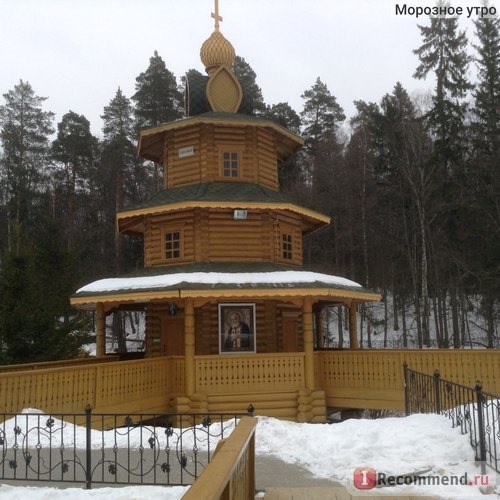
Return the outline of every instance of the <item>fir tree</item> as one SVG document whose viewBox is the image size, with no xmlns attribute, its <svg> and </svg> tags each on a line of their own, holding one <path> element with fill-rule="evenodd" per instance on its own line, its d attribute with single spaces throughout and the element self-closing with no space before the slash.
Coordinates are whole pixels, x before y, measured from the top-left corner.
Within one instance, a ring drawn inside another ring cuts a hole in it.
<svg viewBox="0 0 500 500">
<path fill-rule="evenodd" d="M 436 79 L 436 88 L 432 98 L 432 105 L 426 116 L 429 126 L 435 137 L 435 146 L 441 162 L 445 163 L 448 170 L 454 168 L 453 163 L 460 162 L 466 145 L 465 136 L 465 119 L 467 108 L 465 101 L 466 94 L 472 87 L 467 78 L 467 70 L 470 59 L 466 52 L 467 40 L 465 32 L 460 32 L 458 28 L 458 19 L 452 18 L 433 17 L 430 22 L 430 26 L 418 26 L 421 32 L 423 43 L 419 48 L 413 51 L 418 57 L 420 62 L 414 74 L 416 79 L 425 79 L 430 72 L 434 72 Z M 437 6 L 443 6 L 445 2 L 439 2 Z"/>
<path fill-rule="evenodd" d="M 89 341 L 87 321 L 83 315 L 74 311 L 69 304 L 69 297 L 76 285 L 75 262 L 71 254 L 65 251 L 58 224 L 50 218 L 40 218 L 34 226 L 37 235 L 36 244 L 33 248 L 23 248 L 20 254 L 8 253 L 0 272 L 0 358 L 0 362 L 5 364 L 33 362 L 72 358 L 79 355 L 81 346 Z"/>
<path fill-rule="evenodd" d="M 477 52 L 478 81 L 474 94 L 473 121 L 472 127 L 473 135 L 473 149 L 469 164 L 469 196 L 466 201 L 470 223 L 467 238 L 461 245 L 467 253 L 466 283 L 471 293 L 482 294 L 481 312 L 485 319 L 487 341 L 485 346 L 494 348 L 495 330 L 495 318 L 500 290 L 500 269 L 498 264 L 500 252 L 500 96 L 500 19 L 496 17 L 478 18 L 475 24 L 478 44 L 475 48 Z"/>
<path fill-rule="evenodd" d="M 428 160 L 433 162 L 439 174 L 434 177 L 434 187 L 437 198 L 441 200 L 441 209 L 436 215 L 435 232 L 444 235 L 439 241 L 443 248 L 453 249 L 457 246 L 462 228 L 460 220 L 463 216 L 462 208 L 460 200 L 464 197 L 464 188 L 466 184 L 465 155 L 468 143 L 467 128 L 465 121 L 467 111 L 466 94 L 472 87 L 467 78 L 467 70 L 470 59 L 466 52 L 467 40 L 465 32 L 459 32 L 457 18 L 431 17 L 430 26 L 419 26 L 424 44 L 414 51 L 420 62 L 413 77 L 423 80 L 432 70 L 436 78 L 436 88 L 432 98 L 432 105 L 425 117 L 434 140 L 434 156 Z M 425 279 L 422 283 L 422 333 L 424 345 L 430 345 L 430 309 Z M 456 267 L 449 258 L 445 263 L 444 276 L 440 279 L 448 282 L 451 296 L 456 297 Z M 459 347 L 459 336 L 456 328 L 454 334 L 455 347 Z M 429 275 L 424 266 L 426 259 L 422 259 L 422 277 Z M 421 247 L 421 251 L 428 253 L 430 248 Z M 445 2 L 439 2 L 437 6 L 444 6 Z M 428 244 L 434 243 L 429 239 Z"/>
<path fill-rule="evenodd" d="M 500 17 L 483 17 L 475 21 L 476 33 L 479 44 L 474 46 L 478 54 L 476 61 L 478 72 L 478 82 L 474 94 L 474 129 L 476 142 L 483 153 L 498 158 L 500 151 Z"/>
</svg>

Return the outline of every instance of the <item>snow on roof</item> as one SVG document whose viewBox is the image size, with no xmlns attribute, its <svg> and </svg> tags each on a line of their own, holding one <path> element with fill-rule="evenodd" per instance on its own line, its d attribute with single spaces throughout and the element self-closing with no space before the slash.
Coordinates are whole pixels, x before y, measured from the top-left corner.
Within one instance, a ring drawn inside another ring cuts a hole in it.
<svg viewBox="0 0 500 500">
<path fill-rule="evenodd" d="M 201 272 L 166 274 L 151 276 L 102 279 L 89 284 L 79 289 L 75 294 L 105 293 L 128 290 L 146 290 L 170 287 L 182 284 L 209 285 L 227 285 L 233 287 L 243 287 L 247 285 L 259 285 L 272 287 L 274 285 L 287 285 L 291 287 L 297 284 L 308 285 L 319 284 L 334 287 L 363 288 L 360 284 L 345 278 L 307 271 L 276 271 L 274 272 L 232 273 L 212 272 Z"/>
</svg>

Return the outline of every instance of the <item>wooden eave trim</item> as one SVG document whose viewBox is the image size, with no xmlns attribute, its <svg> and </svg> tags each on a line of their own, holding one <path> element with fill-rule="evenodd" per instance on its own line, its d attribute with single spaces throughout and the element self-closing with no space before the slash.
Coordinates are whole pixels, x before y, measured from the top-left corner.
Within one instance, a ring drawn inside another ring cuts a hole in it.
<svg viewBox="0 0 500 500">
<path fill-rule="evenodd" d="M 269 120 L 261 119 L 257 121 L 247 120 L 229 119 L 225 117 L 208 117 L 198 116 L 180 120 L 141 131 L 139 138 L 139 146 L 142 138 L 190 126 L 202 124 L 220 124 L 243 128 L 249 127 L 260 128 L 269 128 L 281 135 L 290 139 L 295 143 L 301 146 L 304 146 L 304 139 L 283 127 Z"/>
<path fill-rule="evenodd" d="M 292 298 L 315 297 L 334 297 L 347 303 L 353 300 L 360 301 L 381 301 L 381 295 L 375 292 L 357 291 L 324 287 L 326 288 L 285 288 L 273 287 L 271 288 L 245 289 L 227 289 L 193 290 L 159 290 L 87 295 L 80 297 L 70 297 L 70 303 L 74 306 L 93 306 L 98 303 L 145 303 L 157 300 L 167 299 L 206 298 L 220 299 L 235 298 L 269 299 L 279 297 Z"/>
<path fill-rule="evenodd" d="M 229 202 L 219 201 L 188 201 L 171 204 L 167 204 L 122 212 L 117 214 L 117 221 L 120 222 L 135 217 L 188 209 L 201 208 L 211 208 L 222 209 L 226 208 L 233 209 L 239 209 L 284 210 L 296 213 L 325 224 L 330 224 L 331 218 L 323 214 L 317 212 L 291 203 L 267 202 L 263 202 L 233 201 Z"/>
</svg>

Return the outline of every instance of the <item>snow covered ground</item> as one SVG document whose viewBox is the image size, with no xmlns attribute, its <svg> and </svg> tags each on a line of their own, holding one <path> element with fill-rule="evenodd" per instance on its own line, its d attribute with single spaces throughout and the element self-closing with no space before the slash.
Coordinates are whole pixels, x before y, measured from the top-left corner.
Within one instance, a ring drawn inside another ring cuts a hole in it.
<svg viewBox="0 0 500 500">
<path fill-rule="evenodd" d="M 319 478 L 328 478 L 344 484 L 355 494 L 352 486 L 354 475 L 359 480 L 361 471 L 373 470 L 398 476 L 403 475 L 424 474 L 443 478 L 453 476 L 463 478 L 467 472 L 467 481 L 471 482 L 481 472 L 474 464 L 474 454 L 466 435 L 461 435 L 459 430 L 451 428 L 450 421 L 442 415 L 413 415 L 408 417 L 367 420 L 352 419 L 336 424 L 300 424 L 259 416 L 256 437 L 256 459 L 264 455 L 277 457 L 286 462 L 300 465 Z M 150 486 L 107 488 L 98 488 L 88 491 L 78 488 L 58 489 L 47 487 L 29 487 L 0 485 L 0 496 L 1 500 L 48 499 L 85 499 L 128 500 L 160 497 L 167 500 L 180 499 L 187 488 L 181 487 L 156 487 Z M 495 492 L 485 495 L 480 491 L 479 485 L 425 486 L 405 485 L 375 490 L 380 494 L 430 494 L 444 498 L 499 498 Z M 490 485 L 500 484 L 498 476 L 487 468 L 487 476 L 476 480 L 484 485 L 487 480 Z M 84 428 L 76 428 L 74 435 L 73 430 L 67 429 L 79 443 L 80 433 L 85 434 Z"/>
</svg>

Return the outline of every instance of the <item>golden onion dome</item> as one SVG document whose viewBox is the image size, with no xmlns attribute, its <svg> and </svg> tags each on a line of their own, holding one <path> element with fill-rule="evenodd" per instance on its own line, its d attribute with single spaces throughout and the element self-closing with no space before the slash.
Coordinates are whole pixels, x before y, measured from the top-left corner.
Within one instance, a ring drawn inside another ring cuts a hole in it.
<svg viewBox="0 0 500 500">
<path fill-rule="evenodd" d="M 222 34 L 217 28 L 208 39 L 203 44 L 200 50 L 200 55 L 202 63 L 204 64 L 207 72 L 209 73 L 220 66 L 225 66 L 231 68 L 234 62 L 236 54 L 233 46 Z"/>
</svg>

